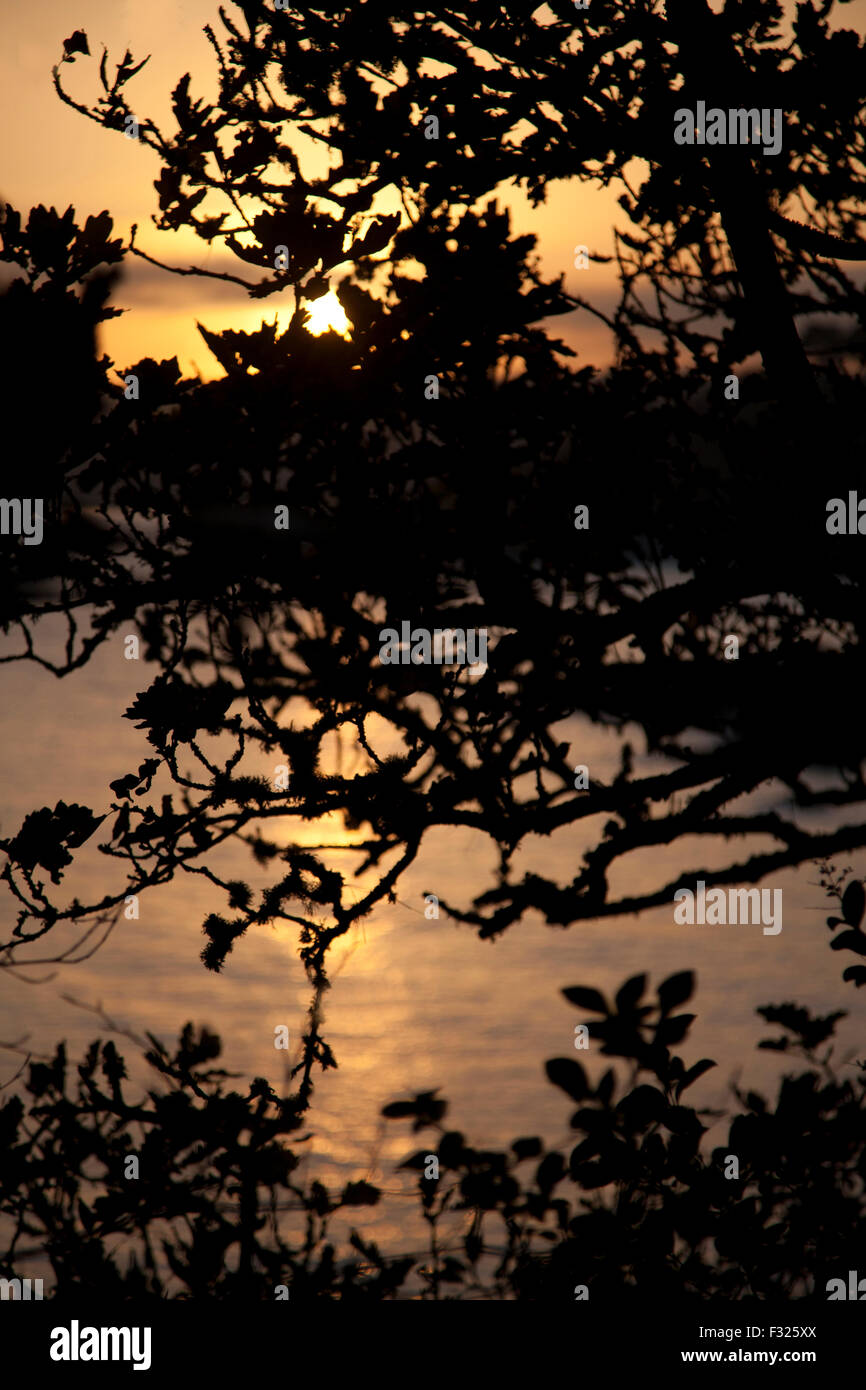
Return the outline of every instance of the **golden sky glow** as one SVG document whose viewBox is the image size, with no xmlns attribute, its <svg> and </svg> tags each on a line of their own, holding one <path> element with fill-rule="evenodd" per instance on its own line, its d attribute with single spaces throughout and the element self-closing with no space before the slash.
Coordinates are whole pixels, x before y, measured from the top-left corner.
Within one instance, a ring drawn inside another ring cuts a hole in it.
<svg viewBox="0 0 866 1390">
<path fill-rule="evenodd" d="M 63 40 L 77 28 L 86 30 L 94 59 L 79 58 L 62 69 L 66 89 L 80 101 L 92 101 L 98 92 L 97 66 L 103 43 L 109 48 L 109 64 L 120 61 L 127 46 L 139 61 L 149 53 L 152 59 L 127 89 L 134 107 L 171 132 L 170 94 L 183 72 L 191 71 L 193 96 L 215 97 L 215 56 L 202 31 L 208 21 L 220 32 L 217 0 L 78 0 L 73 9 L 63 0 L 42 0 L 36 5 L 0 0 L 4 41 L 0 48 L 0 127 L 3 138 L 0 196 L 26 214 L 36 203 L 75 208 L 80 220 L 105 208 L 114 216 L 116 230 L 126 239 L 132 222 L 139 224 L 137 245 L 168 264 L 245 272 L 235 259 L 215 242 L 210 248 L 188 232 L 158 233 L 150 220 L 158 205 L 152 185 L 159 172 L 158 158 L 145 146 L 104 129 L 62 104 L 52 88 L 51 69 L 62 53 Z M 120 368 L 146 356 L 178 356 L 183 369 L 214 378 L 222 373 L 195 328 L 197 318 L 212 332 L 231 327 L 250 332 L 277 311 L 284 327 L 293 308 L 290 295 L 254 302 L 240 286 L 175 276 L 128 257 L 129 267 L 115 294 L 115 304 L 130 311 L 105 326 L 102 345 Z M 498 196 L 512 208 L 514 233 L 536 232 L 543 274 L 552 277 L 564 272 L 566 287 L 609 310 L 616 301 L 616 269 L 611 265 L 574 269 L 574 247 L 580 243 L 606 256 L 613 252 L 612 226 L 627 223 L 616 202 L 617 193 L 569 182 L 550 187 L 547 204 L 533 210 L 520 190 L 505 187 Z M 606 328 L 587 313 L 577 311 L 553 321 L 551 330 L 579 351 L 579 366 L 609 361 L 610 341 Z M 861 28 L 866 18 L 866 0 L 856 0 L 840 12 L 840 24 Z M 337 316 L 333 294 L 314 305 L 313 332 L 326 331 L 328 311 Z M 331 276 L 332 290 L 348 267 Z"/>
<path fill-rule="evenodd" d="M 191 71 L 193 95 L 215 96 L 215 58 L 202 29 L 210 21 L 220 31 L 216 0 L 149 0 L 146 5 L 127 0 L 79 0 L 73 11 L 64 0 L 44 0 L 37 6 L 2 0 L 4 43 L 0 49 L 0 122 L 4 137 L 0 196 L 25 213 L 39 202 L 62 210 L 72 203 L 80 219 L 107 207 L 124 238 L 133 222 L 138 223 L 137 245 L 164 263 L 245 272 L 218 244 L 208 247 L 188 232 L 158 233 L 150 222 L 158 203 L 152 186 L 160 165 L 153 152 L 118 133 L 108 132 L 62 104 L 52 88 L 51 69 L 61 56 L 63 40 L 77 28 L 86 30 L 95 59 L 79 58 L 63 67 L 64 85 L 75 98 L 87 103 L 97 95 L 97 66 L 103 43 L 109 48 L 109 63 L 120 61 L 127 46 L 137 61 L 151 53 L 150 62 L 127 88 L 134 107 L 171 132 L 170 92 L 184 72 Z M 113 302 L 130 311 L 105 326 L 102 345 L 119 368 L 145 356 L 178 356 L 183 368 L 211 378 L 222 374 L 194 326 L 197 318 L 212 332 L 231 327 L 249 333 L 277 311 L 284 327 L 292 310 L 291 297 L 251 301 L 241 287 L 172 275 L 130 258 Z M 545 207 L 532 210 L 519 190 L 505 189 L 503 199 L 513 208 L 515 232 L 536 231 L 545 275 L 565 274 L 568 288 L 599 289 L 611 301 L 612 283 L 609 266 L 578 272 L 573 269 L 573 246 L 579 242 L 608 255 L 612 250 L 611 223 L 617 211 L 613 195 L 581 188 L 576 182 L 554 188 Z M 595 361 L 608 356 L 608 334 L 590 315 L 573 313 L 557 321 L 555 330 Z M 329 310 L 337 317 L 330 293 L 314 310 L 314 333 Z M 331 276 L 332 289 L 348 266 Z"/>
</svg>

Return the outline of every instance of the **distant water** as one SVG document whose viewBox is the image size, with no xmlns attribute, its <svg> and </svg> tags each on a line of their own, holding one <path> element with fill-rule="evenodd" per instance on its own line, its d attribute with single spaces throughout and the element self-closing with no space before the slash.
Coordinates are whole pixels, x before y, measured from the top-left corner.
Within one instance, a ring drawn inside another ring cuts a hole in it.
<svg viewBox="0 0 866 1390">
<path fill-rule="evenodd" d="M 773 1032 L 754 1013 L 756 1005 L 794 1000 L 819 1012 L 847 1008 L 837 1054 L 854 1056 L 862 1046 L 866 999 L 839 978 L 848 960 L 828 950 L 827 907 L 814 864 L 777 875 L 762 886 L 784 889 L 784 928 L 778 937 L 764 936 L 759 926 L 704 928 L 674 925 L 672 906 L 637 916 L 554 929 L 528 917 L 495 942 L 480 942 L 469 928 L 423 917 L 425 891 L 464 906 L 493 883 L 494 851 L 475 831 L 446 829 L 427 836 L 419 860 L 398 885 L 399 904 L 377 909 L 333 952 L 324 1028 L 340 1067 L 318 1079 L 308 1129 L 314 1135 L 307 1169 L 333 1187 L 360 1176 L 383 1186 L 389 1195 L 379 1207 L 356 1212 L 359 1227 L 388 1250 L 420 1248 L 411 1192 L 415 1178 L 394 1172 L 395 1163 L 428 1142 L 401 1123 L 379 1119 L 383 1104 L 436 1086 L 451 1103 L 447 1123 L 480 1147 L 504 1146 L 519 1136 L 538 1134 L 551 1144 L 574 1143 L 567 1119 L 574 1106 L 542 1074 L 546 1058 L 573 1056 L 574 1025 L 583 1019 L 560 995 L 561 987 L 589 983 L 610 995 L 629 974 L 648 970 L 652 984 L 681 969 L 696 968 L 699 993 L 687 1007 L 699 1015 L 684 1050 L 687 1063 L 709 1055 L 721 1064 L 690 1090 L 692 1103 L 720 1107 L 736 1074 L 765 1090 L 786 1066 L 777 1054 L 755 1051 L 756 1040 Z M 246 1079 L 259 1074 L 282 1086 L 286 1054 L 273 1049 L 275 1024 L 289 1025 L 293 1060 L 310 995 L 291 929 L 255 930 L 237 943 L 222 975 L 206 972 L 199 959 L 202 920 L 209 911 L 225 911 L 224 896 L 198 876 L 182 875 L 174 883 L 142 897 L 139 921 L 123 921 L 94 958 L 73 966 L 28 968 L 33 985 L 0 971 L 0 1039 L 46 1053 L 65 1037 L 73 1063 L 101 1030 L 98 1019 L 60 998 L 68 992 L 136 1031 L 152 1030 L 170 1044 L 186 1019 L 207 1024 L 224 1038 L 223 1064 Z M 157 670 L 123 658 L 119 634 L 84 670 L 61 681 L 31 664 L 0 666 L 1 834 L 13 834 L 28 811 L 64 798 L 103 812 L 113 798 L 108 785 L 153 751 L 122 712 Z M 612 875 L 611 891 L 618 894 L 672 879 L 683 868 L 708 868 L 730 856 L 743 862 L 756 846 L 745 840 L 711 851 L 706 838 L 635 856 Z M 532 868 L 570 881 L 604 818 L 528 844 L 514 859 L 515 877 Z M 567 730 L 575 762 L 587 763 L 592 777 L 609 780 L 618 769 L 619 737 L 576 718 Z M 86 862 L 54 892 L 61 898 L 99 896 L 117 882 L 118 865 L 89 849 Z M 222 861 L 254 883 L 268 881 L 239 847 Z M 298 838 L 306 843 L 346 838 L 338 821 L 322 831 L 299 821 Z M 35 960 L 75 939 L 65 925 L 30 951 Z M 0 1083 L 15 1074 L 21 1058 L 0 1051 Z M 0 898 L 4 928 L 15 918 L 12 899 Z M 609 1064 L 582 1051 L 591 1073 Z M 352 867 L 352 855 L 333 855 L 333 863 Z M 626 735 L 639 752 L 641 734 L 632 728 Z M 129 1061 L 135 1049 L 118 1039 Z"/>
</svg>

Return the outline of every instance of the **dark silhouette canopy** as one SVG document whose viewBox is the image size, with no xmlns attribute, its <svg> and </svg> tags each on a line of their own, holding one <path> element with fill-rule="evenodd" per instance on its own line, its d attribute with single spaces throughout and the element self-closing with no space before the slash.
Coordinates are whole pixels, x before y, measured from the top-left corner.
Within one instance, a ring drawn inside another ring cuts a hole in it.
<svg viewBox="0 0 866 1390">
<path fill-rule="evenodd" d="M 119 919 L 125 899 L 195 873 L 223 889 L 227 906 L 204 920 L 204 965 L 219 971 L 242 936 L 275 921 L 293 922 L 314 994 L 297 1095 L 188 1093 L 195 1063 L 216 1057 L 216 1043 L 186 1035 L 175 1061 L 153 1053 L 194 1133 L 209 1105 L 230 1111 L 234 1137 L 216 1168 L 253 1205 L 259 1182 L 290 1188 L 291 1157 L 273 1147 L 309 1104 L 315 1067 L 334 1065 L 318 1016 L 331 944 L 397 891 L 434 827 L 474 827 L 497 846 L 498 870 L 469 903 L 442 900 L 443 912 L 492 938 L 533 912 L 558 928 L 669 904 L 683 883 L 756 884 L 783 867 L 852 854 L 864 846 L 864 563 L 859 538 L 828 533 L 828 501 L 866 493 L 862 288 L 842 265 L 862 258 L 864 43 L 830 21 L 835 5 L 739 0 L 715 16 L 703 0 L 630 0 L 623 5 L 448 4 L 429 10 L 377 1 L 340 8 L 231 5 L 208 33 L 220 77 L 214 104 L 193 97 L 190 73 L 173 90 L 175 132 L 168 136 L 129 103 L 137 62 L 127 53 L 91 106 L 67 92 L 90 43 L 76 31 L 54 73 L 61 98 L 123 139 L 131 124 L 160 158 L 158 229 L 189 229 L 239 262 L 236 272 L 174 265 L 176 273 L 216 277 L 292 311 L 286 330 L 200 332 L 225 374 L 211 383 L 183 376 L 176 358 L 114 366 L 94 345 L 123 261 L 172 262 L 114 238 L 111 216 L 2 208 L 0 256 L 18 275 L 0 301 L 4 371 L 34 442 L 34 468 L 13 485 L 50 503 L 43 545 L 4 544 L 3 629 L 18 641 L 3 661 L 30 660 L 64 678 L 134 626 L 159 673 L 125 711 L 149 744 L 138 768 L 119 769 L 101 804 L 38 806 L 0 845 L 18 920 L 0 944 L 4 963 L 53 958 L 61 924 L 79 924 L 83 948 Z M 648 1043 L 643 976 L 626 983 L 598 1033 L 613 1055 L 634 1060 L 636 1089 L 615 1103 L 612 1078 L 591 1091 L 576 1062 L 550 1075 L 579 1104 L 569 1177 L 586 1189 L 617 1182 L 635 1206 L 577 1214 L 551 1195 L 568 1165 L 548 1153 L 527 1192 L 512 1172 L 536 1147 L 491 1157 L 443 1131 L 439 1152 L 470 1209 L 557 1220 L 550 1262 L 510 1246 L 498 1287 L 541 1298 L 561 1256 L 570 1278 L 578 1236 L 593 1278 L 627 1284 L 635 1270 L 707 1291 L 801 1290 L 805 1270 L 837 1259 L 862 1213 L 862 1083 L 806 1074 L 782 1088 L 775 1112 L 751 1093 L 734 1124 L 740 1151 L 762 1155 L 779 1188 L 720 1186 L 671 1053 L 693 1016 L 668 1017 L 692 989 L 669 981 Z M 622 298 L 610 317 L 541 272 L 534 235 L 513 235 L 504 186 L 520 185 L 536 207 L 556 179 L 622 189 L 615 250 Z M 783 149 L 675 144 L 675 111 L 698 101 L 784 112 Z M 382 629 L 485 629 L 490 646 L 484 671 L 379 661 Z M 75 1116 L 160 1125 L 165 1098 L 134 1112 L 121 1097 L 119 1059 L 93 1045 Z M 610 891 L 612 871 L 633 854 L 695 838 L 728 854 L 625 894 Z M 565 722 L 577 714 L 629 733 L 616 777 L 578 785 Z M 594 841 L 571 878 L 513 871 L 518 847 L 589 820 Z M 195 1248 L 172 1247 L 171 1269 L 195 1292 L 207 1287 L 234 1234 L 203 1200 Z M 245 1289 L 290 1259 L 316 1292 L 335 1287 L 332 1253 L 266 1251 L 250 1234 L 237 1267 Z M 617 350 L 609 372 L 579 364 L 550 323 L 578 307 L 608 322 Z M 362 893 L 329 862 L 330 842 L 301 845 L 296 829 L 334 815 L 364 838 L 350 849 L 376 884 Z M 82 845 L 95 842 L 111 862 L 111 886 L 97 902 L 65 898 L 63 875 Z M 334 288 L 352 324 L 351 338 L 310 335 L 306 307 Z M 834 1025 L 780 1005 L 772 1016 L 813 1056 Z M 99 1239 L 133 1219 L 110 1192 L 90 1229 L 95 1278 L 107 1277 Z M 808 1204 L 782 1216 L 804 1227 L 787 1246 L 778 1230 L 780 1194 L 819 1166 Z M 29 1080 L 59 1126 L 64 1058 Z M 248 846 L 251 882 L 219 873 L 217 851 L 230 840 Z M 364 770 L 347 777 L 325 752 L 336 730 L 351 736 Z M 860 1187 L 831 1201 L 836 1134 Z M 359 1244 L 387 1297 L 409 1272 Z M 39 622 L 50 615 L 66 622 L 65 651 L 47 655 Z M 836 947 L 866 954 L 852 899 Z M 250 768 L 261 752 L 290 769 L 283 787 Z M 795 1151 L 805 1110 L 829 1149 Z M 38 409 L 46 369 L 64 385 L 54 413 Z M 391 1114 L 440 1122 L 430 1096 Z M 36 1175 L 22 1147 L 18 1189 L 32 1203 Z M 720 1266 L 697 1253 L 702 1239 L 721 1231 Z M 482 1248 L 477 1216 L 464 1251 L 472 1268 Z M 634 770 L 637 737 L 656 770 Z M 830 360 L 809 342 L 820 331 L 833 343 Z M 297 137 L 323 151 L 316 173 Z M 6 1102 L 10 1143 L 23 1113 Z M 135 1287 L 159 1287 L 152 1261 Z M 452 1276 L 435 1260 L 434 1295 Z M 344 1204 L 374 1200 L 356 1185 Z M 99 1063 L 112 1093 L 93 1089 Z M 770 784 L 758 810 L 746 796 Z"/>
</svg>

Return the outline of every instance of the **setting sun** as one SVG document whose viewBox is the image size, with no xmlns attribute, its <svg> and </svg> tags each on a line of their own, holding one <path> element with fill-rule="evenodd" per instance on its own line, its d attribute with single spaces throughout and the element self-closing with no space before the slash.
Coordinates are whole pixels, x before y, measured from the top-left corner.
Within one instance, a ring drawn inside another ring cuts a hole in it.
<svg viewBox="0 0 866 1390">
<path fill-rule="evenodd" d="M 348 319 L 338 298 L 334 291 L 329 291 L 327 294 L 307 305 L 310 316 L 305 326 L 308 332 L 314 336 L 319 336 L 331 329 L 348 340 L 350 337 L 352 325 Z"/>
</svg>

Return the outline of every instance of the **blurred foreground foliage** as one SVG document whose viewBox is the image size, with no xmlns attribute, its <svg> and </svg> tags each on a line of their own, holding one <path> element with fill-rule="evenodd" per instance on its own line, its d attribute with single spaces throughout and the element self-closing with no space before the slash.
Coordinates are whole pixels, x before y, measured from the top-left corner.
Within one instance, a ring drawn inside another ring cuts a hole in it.
<svg viewBox="0 0 866 1390">
<path fill-rule="evenodd" d="M 245 1093 L 227 1089 L 218 1036 L 186 1025 L 172 1054 L 150 1036 L 146 1059 L 165 1082 L 134 1103 L 125 1092 L 126 1067 L 113 1042 L 96 1039 L 73 1078 L 62 1043 L 51 1062 L 30 1062 L 21 1097 L 13 1094 L 0 1106 L 2 1266 L 19 1268 L 23 1255 L 42 1250 L 51 1264 L 53 1297 L 273 1299 L 280 1284 L 296 1299 L 511 1299 L 573 1301 L 581 1285 L 589 1298 L 800 1298 L 823 1293 L 825 1282 L 850 1268 L 866 1216 L 866 1063 L 838 1062 L 831 1042 L 842 1011 L 818 1018 L 788 1002 L 757 1010 L 782 1031 L 759 1046 L 788 1051 L 806 1066 L 783 1077 L 774 1100 L 735 1085 L 732 1114 L 692 1107 L 687 1092 L 715 1063 L 705 1057 L 687 1065 L 678 1052 L 696 1016 L 682 1011 L 694 992 L 694 975 L 686 970 L 663 981 L 652 996 L 644 974 L 626 980 L 611 1001 L 589 986 L 563 990 L 588 1023 L 594 1054 L 617 1060 L 593 1081 L 575 1057 L 549 1059 L 545 1074 L 572 1102 L 573 1147 L 547 1148 L 537 1136 L 518 1137 L 503 1151 L 477 1150 L 463 1133 L 446 1128 L 447 1102 L 433 1091 L 389 1104 L 381 1113 L 425 1136 L 401 1166 L 418 1173 L 417 1212 L 429 1228 L 427 1249 L 391 1255 L 354 1229 L 340 1242 L 329 1231 L 336 1216 L 380 1202 L 381 1189 L 365 1180 L 350 1182 L 339 1193 L 300 1178 L 302 1102 L 256 1077 Z M 123 1176 L 133 1155 L 141 1165 L 138 1178 Z M 701 1141 L 717 1125 L 712 1149 Z"/>
</svg>

